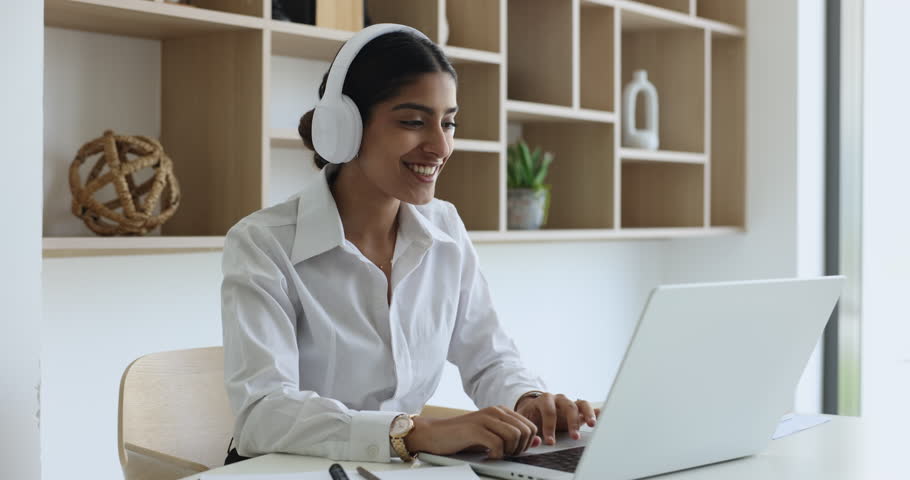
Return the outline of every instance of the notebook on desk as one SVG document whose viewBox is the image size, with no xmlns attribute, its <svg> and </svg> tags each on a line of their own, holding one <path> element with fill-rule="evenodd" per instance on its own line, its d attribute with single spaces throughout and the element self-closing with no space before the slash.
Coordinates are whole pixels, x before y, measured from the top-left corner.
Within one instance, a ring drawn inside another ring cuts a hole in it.
<svg viewBox="0 0 910 480">
<path fill-rule="evenodd" d="M 482 474 L 502 478 L 520 478 L 532 480 L 624 480 L 640 478 L 753 455 L 768 446 L 782 416 L 792 408 L 797 384 L 840 294 L 844 277 L 834 277 L 662 286 L 652 292 L 641 315 L 604 405 L 596 428 L 576 441 L 563 434 L 558 437 L 556 446 L 537 447 L 520 456 L 504 460 L 487 460 L 483 454 L 444 456 L 421 454 L 422 461 L 443 465 L 467 464 Z"/>
</svg>

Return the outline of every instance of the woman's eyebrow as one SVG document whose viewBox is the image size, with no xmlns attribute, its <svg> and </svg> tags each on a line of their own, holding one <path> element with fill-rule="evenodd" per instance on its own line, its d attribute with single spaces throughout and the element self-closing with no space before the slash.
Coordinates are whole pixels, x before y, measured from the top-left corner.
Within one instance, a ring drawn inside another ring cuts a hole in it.
<svg viewBox="0 0 910 480">
<path fill-rule="evenodd" d="M 435 115 L 436 111 L 432 108 L 428 106 L 420 104 L 408 102 L 406 103 L 398 104 L 392 108 L 393 111 L 401 109 L 412 109 L 421 111 L 431 115 Z M 449 108 L 444 112 L 447 114 L 454 113 L 458 111 L 458 107 L 457 106 Z"/>
</svg>

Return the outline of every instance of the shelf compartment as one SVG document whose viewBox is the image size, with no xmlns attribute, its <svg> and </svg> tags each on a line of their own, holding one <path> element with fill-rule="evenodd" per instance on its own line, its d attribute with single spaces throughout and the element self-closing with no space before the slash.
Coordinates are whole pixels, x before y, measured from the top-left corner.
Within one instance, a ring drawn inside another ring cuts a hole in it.
<svg viewBox="0 0 910 480">
<path fill-rule="evenodd" d="M 711 109 L 711 158 L 710 162 L 711 210 L 711 225 L 745 226 L 746 160 L 745 147 L 745 99 L 746 95 L 745 68 L 745 43 L 743 39 L 733 38 L 720 38 L 716 36 L 712 38 L 711 51 L 712 58 L 711 87 L 712 92 Z"/>
<path fill-rule="evenodd" d="M 274 55 L 331 61 L 344 42 L 353 36 L 352 32 L 325 28 L 290 22 L 274 20 L 268 20 L 266 24 L 271 33 L 271 53 Z"/>
<path fill-rule="evenodd" d="M 672 163 L 705 164 L 707 155 L 702 153 L 681 152 L 662 150 L 650 150 L 627 148 L 621 148 L 620 153 L 623 162 L 651 162 Z"/>
<path fill-rule="evenodd" d="M 617 18 L 614 8 L 599 6 L 582 6 L 580 17 L 580 40 L 579 47 L 580 63 L 579 67 L 580 85 L 580 106 L 583 108 L 610 112 L 615 111 L 615 79 L 617 38 L 616 34 Z"/>
<path fill-rule="evenodd" d="M 452 64 L 469 63 L 485 63 L 498 65 L 502 63 L 502 54 L 497 53 L 446 45 L 447 46 L 441 46 L 446 56 Z"/>
<path fill-rule="evenodd" d="M 569 107 L 542 104 L 512 100 L 507 100 L 506 105 L 508 121 L 525 122 L 587 122 L 610 123 L 616 122 L 614 112 L 609 112 L 586 109 L 576 109 Z"/>
<path fill-rule="evenodd" d="M 440 13 L 438 0 L 370 0 L 367 4 L 367 14 L 373 24 L 384 23 L 396 23 L 410 26 L 419 30 L 436 43 L 439 42 Z"/>
<path fill-rule="evenodd" d="M 636 0 L 637 2 L 668 10 L 681 13 L 687 15 L 691 15 L 691 4 L 690 0 Z"/>
<path fill-rule="evenodd" d="M 500 193 L 500 154 L 488 152 L 470 152 L 456 151 L 451 155 L 437 181 L 436 190 L 436 197 L 454 204 L 469 231 L 499 231 Z"/>
<path fill-rule="evenodd" d="M 500 141 L 501 103 L 500 73 L 501 69 L 499 65 L 470 63 L 456 65 L 456 71 L 458 76 L 457 99 L 459 110 L 456 117 L 457 128 L 456 133 L 457 137 L 477 140 Z"/>
<path fill-rule="evenodd" d="M 621 174 L 621 224 L 623 229 L 629 228 L 704 227 L 704 165 L 644 162 L 622 163 Z"/>
<path fill-rule="evenodd" d="M 263 207 L 263 162 L 264 148 L 263 107 L 264 32 L 229 32 L 162 41 L 161 141 L 174 161 L 175 174 L 181 185 L 181 205 L 173 217 L 161 227 L 164 235 L 189 236 L 224 235 L 238 220 Z"/>
<path fill-rule="evenodd" d="M 497 53 L 501 52 L 501 43 L 500 30 L 501 20 L 500 13 L 502 0 L 443 0 L 445 4 L 445 18 L 448 22 L 449 34 L 446 44 L 448 45 Z"/>
<path fill-rule="evenodd" d="M 696 15 L 699 17 L 712 20 L 739 27 L 745 27 L 746 23 L 746 0 L 696 0 Z"/>
<path fill-rule="evenodd" d="M 266 10 L 264 5 L 269 4 L 268 11 L 271 11 L 270 0 L 191 0 L 191 6 L 194 7 L 245 15 L 263 18 Z"/>
<path fill-rule="evenodd" d="M 594 5 L 611 6 L 620 9 L 622 17 L 623 28 L 628 31 L 639 30 L 670 29 L 709 29 L 720 34 L 731 36 L 743 37 L 746 33 L 742 27 L 714 20 L 697 17 L 693 15 L 642 3 L 625 0 L 581 0 L 581 6 Z"/>
<path fill-rule="evenodd" d="M 571 107 L 573 103 L 573 32 L 573 2 L 544 0 L 508 0 L 508 99 Z M 542 30 L 548 34 L 542 35 Z"/>
<path fill-rule="evenodd" d="M 631 31 L 665 29 L 699 29 L 704 28 L 705 24 L 689 14 L 636 2 L 620 2 L 622 14 L 622 27 L 624 31 Z"/>
<path fill-rule="evenodd" d="M 551 202 L 546 229 L 608 229 L 614 227 L 613 211 L 614 197 L 613 191 L 614 163 L 613 125 L 587 122 L 577 123 L 544 123 L 532 122 L 523 125 L 522 136 L 532 150 L 539 147 L 544 151 L 553 152 L 554 158 L 546 181 L 551 187 Z"/>
<path fill-rule="evenodd" d="M 179 38 L 227 31 L 248 29 L 259 30 L 263 29 L 262 4 L 259 0 L 259 16 L 245 15 L 210 9 L 142 0 L 45 0 L 45 25 L 76 30 L 146 38 L 164 39 Z M 206 3 L 211 7 L 223 5 L 225 10 L 232 10 L 225 1 Z"/>
<path fill-rule="evenodd" d="M 622 86 L 629 84 L 636 70 L 646 70 L 650 81 L 656 88 L 658 96 L 660 149 L 693 152 L 705 152 L 705 116 L 706 110 L 705 97 L 706 67 L 705 50 L 705 30 L 681 29 L 642 31 L 626 31 L 624 22 L 622 41 Z M 637 125 L 643 124 L 644 108 L 638 108 Z"/>
</svg>

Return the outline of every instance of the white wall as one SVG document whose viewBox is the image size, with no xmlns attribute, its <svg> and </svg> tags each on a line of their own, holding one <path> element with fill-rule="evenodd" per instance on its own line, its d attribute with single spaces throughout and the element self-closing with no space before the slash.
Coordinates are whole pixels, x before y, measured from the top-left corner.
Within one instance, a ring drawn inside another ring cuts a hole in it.
<svg viewBox="0 0 910 480">
<path fill-rule="evenodd" d="M 910 109 L 910 64 L 906 61 L 910 35 L 906 25 L 910 22 L 910 3 L 884 0 L 866 0 L 865 9 L 863 146 L 864 180 L 862 255 L 862 310 L 861 415 L 910 425 L 910 325 L 906 300 L 909 281 L 910 264 L 908 211 L 907 180 L 910 176 L 910 158 L 907 153 L 907 123 L 905 116 Z"/>
<path fill-rule="evenodd" d="M 0 365 L 0 390 L 3 394 L 0 423 L 4 438 L 0 445 L 0 477 L 30 480 L 40 478 L 41 473 L 39 440 L 38 401 L 41 306 L 41 227 L 40 223 L 41 207 L 40 187 L 42 174 L 38 160 L 41 155 L 42 112 L 40 108 L 43 70 L 43 2 L 5 2 L 0 15 L 0 58 L 4 73 L 0 78 L 0 103 L 4 110 L 0 118 L 0 141 L 5 159 L 3 163 L 5 181 L 0 189 L 0 205 L 4 206 L 4 225 L 0 243 L 0 268 L 5 273 L 0 280 L 0 303 L 4 307 L 0 319 Z"/>
</svg>

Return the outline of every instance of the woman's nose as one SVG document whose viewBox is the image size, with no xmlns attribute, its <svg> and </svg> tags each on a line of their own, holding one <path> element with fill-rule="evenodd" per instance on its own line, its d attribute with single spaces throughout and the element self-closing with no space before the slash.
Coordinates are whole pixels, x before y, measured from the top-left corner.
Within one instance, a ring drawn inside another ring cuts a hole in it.
<svg viewBox="0 0 910 480">
<path fill-rule="evenodd" d="M 446 130 L 441 126 L 437 126 L 436 128 L 428 129 L 428 138 L 425 139 L 424 150 L 428 153 L 434 154 L 438 158 L 440 159 L 448 157 L 450 153 L 450 147 L 447 130 Z"/>
</svg>

